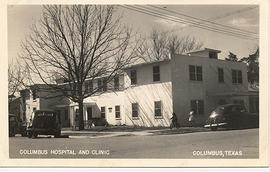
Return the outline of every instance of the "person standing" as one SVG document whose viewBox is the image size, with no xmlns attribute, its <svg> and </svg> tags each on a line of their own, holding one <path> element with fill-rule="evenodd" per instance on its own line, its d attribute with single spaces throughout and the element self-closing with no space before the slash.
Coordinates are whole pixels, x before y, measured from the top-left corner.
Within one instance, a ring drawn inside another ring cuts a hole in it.
<svg viewBox="0 0 270 172">
<path fill-rule="evenodd" d="M 189 120 L 189 127 L 192 127 L 193 126 L 195 121 L 194 115 L 194 111 L 192 108 L 191 110 L 188 115 L 189 115 L 188 122 Z"/>
<path fill-rule="evenodd" d="M 173 112 L 171 119 L 172 121 L 170 129 L 171 127 L 171 129 L 174 128 L 178 128 L 177 121 L 177 117 L 175 113 Z"/>
</svg>

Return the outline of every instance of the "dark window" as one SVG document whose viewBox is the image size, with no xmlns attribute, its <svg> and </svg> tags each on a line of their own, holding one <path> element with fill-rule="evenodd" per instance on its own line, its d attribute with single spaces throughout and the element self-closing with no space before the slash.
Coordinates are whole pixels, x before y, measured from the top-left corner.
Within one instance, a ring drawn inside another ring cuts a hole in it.
<svg viewBox="0 0 270 172">
<path fill-rule="evenodd" d="M 154 103 L 155 117 L 161 117 L 162 115 L 161 102 L 162 101 L 155 101 Z"/>
<path fill-rule="evenodd" d="M 213 59 L 217 59 L 217 52 L 209 52 L 209 58 Z"/>
<path fill-rule="evenodd" d="M 33 112 L 35 112 L 36 111 L 36 107 L 33 107 Z"/>
<path fill-rule="evenodd" d="M 119 77 L 117 75 L 114 79 L 114 88 L 115 90 L 119 90 Z"/>
<path fill-rule="evenodd" d="M 79 109 L 76 109 L 75 112 L 75 121 L 78 121 L 79 119 Z"/>
<path fill-rule="evenodd" d="M 93 85 L 92 81 L 86 81 L 85 84 L 85 93 L 91 93 L 93 90 Z"/>
<path fill-rule="evenodd" d="M 136 70 L 131 70 L 130 74 L 131 76 L 131 85 L 137 84 L 137 75 Z"/>
<path fill-rule="evenodd" d="M 98 79 L 98 91 L 102 91 L 102 80 L 100 79 Z"/>
<path fill-rule="evenodd" d="M 120 118 L 120 106 L 118 105 L 119 106 L 115 106 L 115 118 L 118 119 Z"/>
<path fill-rule="evenodd" d="M 36 94 L 36 90 L 34 88 L 32 91 L 33 100 L 36 100 L 37 96 Z"/>
<path fill-rule="evenodd" d="M 102 87 L 104 92 L 107 91 L 107 79 L 105 77 L 103 80 Z"/>
<path fill-rule="evenodd" d="M 232 103 L 244 106 L 244 100 L 240 99 L 236 99 L 232 101 L 234 102 Z"/>
<path fill-rule="evenodd" d="M 221 83 L 225 82 L 224 81 L 224 73 L 223 68 L 218 68 L 218 81 Z"/>
<path fill-rule="evenodd" d="M 138 103 L 132 103 L 132 118 L 137 118 L 138 116 Z"/>
<path fill-rule="evenodd" d="M 203 115 L 204 113 L 204 104 L 203 100 L 191 100 L 191 109 L 195 110 L 194 111 L 194 114 L 199 115 Z"/>
<path fill-rule="evenodd" d="M 101 118 L 105 118 L 106 116 L 106 112 L 105 109 L 106 111 L 105 107 L 101 107 Z"/>
<path fill-rule="evenodd" d="M 242 82 L 242 71 L 238 70 L 232 70 L 232 83 L 237 84 L 241 84 Z"/>
<path fill-rule="evenodd" d="M 203 79 L 202 72 L 202 68 L 201 66 L 189 65 L 189 74 L 190 80 L 198 81 L 202 81 Z"/>
<path fill-rule="evenodd" d="M 65 120 L 68 120 L 68 110 L 64 110 L 65 116 Z"/>
<path fill-rule="evenodd" d="M 153 69 L 153 81 L 155 82 L 156 81 L 160 81 L 160 67 L 158 66 L 154 66 Z"/>
</svg>

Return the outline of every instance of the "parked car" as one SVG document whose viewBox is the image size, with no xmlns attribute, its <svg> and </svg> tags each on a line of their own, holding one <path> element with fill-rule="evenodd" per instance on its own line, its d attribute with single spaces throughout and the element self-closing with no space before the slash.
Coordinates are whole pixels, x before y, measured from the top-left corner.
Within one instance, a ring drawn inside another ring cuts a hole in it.
<svg viewBox="0 0 270 172">
<path fill-rule="evenodd" d="M 9 114 L 9 137 L 14 137 L 16 134 L 20 133 L 20 125 L 16 115 L 12 114 Z"/>
<path fill-rule="evenodd" d="M 232 128 L 236 129 L 237 128 L 252 128 L 259 127 L 259 116 L 258 114 L 248 113 L 243 105 L 233 104 L 225 104 L 227 105 L 222 105 L 217 107 L 214 111 L 212 111 L 209 117 L 206 122 L 206 125 L 203 127 L 209 128 L 212 130 L 216 130 L 220 127 Z"/>
<path fill-rule="evenodd" d="M 50 110 L 38 110 L 34 112 L 34 116 L 32 122 L 28 128 L 27 130 L 28 136 L 30 139 L 31 137 L 35 138 L 39 135 L 54 135 L 54 137 L 59 137 L 61 134 L 61 125 L 60 114 L 57 113 L 57 112 Z"/>
<path fill-rule="evenodd" d="M 21 121 L 20 119 L 19 121 L 17 116 L 13 114 L 9 114 L 9 137 L 13 137 L 17 134 L 21 134 L 22 136 L 26 136 L 26 123 Z"/>
</svg>

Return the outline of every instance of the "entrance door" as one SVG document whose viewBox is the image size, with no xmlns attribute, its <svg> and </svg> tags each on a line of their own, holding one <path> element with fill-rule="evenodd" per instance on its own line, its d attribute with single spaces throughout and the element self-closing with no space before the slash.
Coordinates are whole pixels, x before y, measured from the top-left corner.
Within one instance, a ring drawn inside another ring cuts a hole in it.
<svg viewBox="0 0 270 172">
<path fill-rule="evenodd" d="M 88 120 L 92 119 L 92 107 L 87 107 L 87 118 Z"/>
</svg>

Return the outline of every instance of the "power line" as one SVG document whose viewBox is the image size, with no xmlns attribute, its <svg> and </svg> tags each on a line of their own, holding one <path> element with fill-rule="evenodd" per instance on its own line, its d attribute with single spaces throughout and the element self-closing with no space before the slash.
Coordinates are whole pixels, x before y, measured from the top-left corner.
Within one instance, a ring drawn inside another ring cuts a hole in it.
<svg viewBox="0 0 270 172">
<path fill-rule="evenodd" d="M 188 24 L 193 24 L 194 27 L 202 26 L 202 27 L 213 29 L 220 31 L 226 32 L 228 33 L 235 34 L 247 37 L 250 37 L 255 38 L 250 35 L 247 35 L 247 33 L 240 33 L 226 29 L 227 30 L 223 30 L 226 28 L 217 28 L 216 26 L 214 29 L 212 25 L 212 27 L 208 25 L 202 25 L 204 24 L 197 22 L 199 21 L 192 21 L 184 19 L 171 15 L 169 16 L 173 16 L 173 17 L 178 19 L 176 20 L 179 20 L 183 22 L 190 23 Z M 149 8 L 143 7 L 139 7 L 141 8 L 145 9 L 143 10 L 147 9 L 146 10 L 151 13 L 155 13 L 159 15 L 165 15 L 159 11 L 158 12 L 151 10 L 153 11 L 149 11 Z M 138 7 L 134 7 L 137 8 L 138 8 Z M 195 25 L 197 26 L 194 26 Z"/>
<path fill-rule="evenodd" d="M 149 15 L 160 18 L 167 20 L 168 20 L 176 22 L 183 24 L 190 24 L 194 27 L 195 27 L 208 30 L 215 32 L 232 36 L 237 37 L 248 39 L 258 39 L 247 35 L 246 35 L 233 32 L 228 32 L 230 31 L 220 29 L 212 28 L 208 26 L 199 25 L 201 26 L 195 25 L 193 21 L 193 23 L 188 21 L 183 20 L 178 18 L 180 17 L 174 17 L 179 19 L 174 19 L 174 18 L 168 16 L 164 16 L 164 14 L 162 14 L 155 12 L 147 10 L 141 8 L 124 5 L 121 5 L 122 7 L 135 11 Z"/>
<path fill-rule="evenodd" d="M 171 10 L 166 9 L 152 5 L 148 5 L 154 8 L 169 12 L 170 13 L 172 13 L 182 16 L 193 19 L 204 22 L 205 23 L 211 23 L 211 24 L 227 28 L 233 30 L 243 32 L 249 33 L 257 35 L 257 33 L 249 31 L 242 29 L 236 28 L 229 26 L 213 22 L 213 21 L 202 19 L 195 17 L 191 16 L 178 12 Z"/>
</svg>

